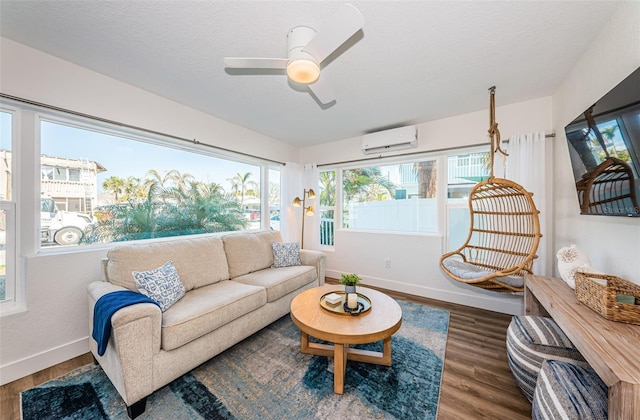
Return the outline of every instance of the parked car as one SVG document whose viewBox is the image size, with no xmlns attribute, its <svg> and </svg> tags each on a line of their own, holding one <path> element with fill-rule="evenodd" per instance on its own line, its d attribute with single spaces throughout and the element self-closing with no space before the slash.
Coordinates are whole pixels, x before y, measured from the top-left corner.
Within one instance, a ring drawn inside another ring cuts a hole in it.
<svg viewBox="0 0 640 420">
<path fill-rule="evenodd" d="M 260 211 L 258 210 L 244 210 L 243 213 L 246 219 L 247 218 L 249 220 L 259 220 L 260 218 Z"/>
</svg>

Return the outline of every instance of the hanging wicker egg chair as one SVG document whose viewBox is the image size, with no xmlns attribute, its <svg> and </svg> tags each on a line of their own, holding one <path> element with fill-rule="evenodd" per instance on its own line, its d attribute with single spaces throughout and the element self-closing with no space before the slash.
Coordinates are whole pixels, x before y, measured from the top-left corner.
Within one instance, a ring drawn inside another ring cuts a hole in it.
<svg viewBox="0 0 640 420">
<path fill-rule="evenodd" d="M 440 267 L 450 278 L 473 286 L 501 293 L 518 293 L 524 290 L 524 275 L 532 272 L 532 266 L 541 237 L 538 211 L 532 198 L 532 194 L 515 182 L 493 176 L 494 153 L 499 152 L 505 156 L 508 154 L 500 147 L 500 136 L 495 119 L 495 86 L 490 91 L 490 117 L 491 161 L 490 178 L 479 183 L 472 189 L 469 196 L 470 230 L 466 241 L 461 247 L 442 256 L 440 260 Z"/>
</svg>

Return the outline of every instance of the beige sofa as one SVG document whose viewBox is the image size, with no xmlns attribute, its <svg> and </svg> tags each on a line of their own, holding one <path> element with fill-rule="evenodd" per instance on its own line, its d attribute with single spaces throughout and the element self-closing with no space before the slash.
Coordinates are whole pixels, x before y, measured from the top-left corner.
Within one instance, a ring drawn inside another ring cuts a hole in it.
<svg viewBox="0 0 640 420">
<path fill-rule="evenodd" d="M 320 251 L 300 250 L 301 265 L 277 268 L 271 268 L 274 262 L 272 241 L 283 242 L 278 231 L 261 231 L 256 232 L 239 232 L 118 246 L 109 251 L 103 263 L 105 281 L 92 282 L 88 287 L 90 328 L 93 328 L 94 306 L 100 297 L 110 292 L 127 289 L 137 291 L 132 272 L 156 269 L 171 259 L 186 290 L 185 296 L 164 312 L 153 303 L 141 303 L 119 309 L 111 318 L 112 331 L 105 354 L 99 357 L 96 341 L 90 338 L 90 350 L 126 403 L 129 416 L 133 418 L 144 411 L 148 395 L 290 312 L 291 300 L 301 291 L 324 284 L 325 258 Z"/>
</svg>

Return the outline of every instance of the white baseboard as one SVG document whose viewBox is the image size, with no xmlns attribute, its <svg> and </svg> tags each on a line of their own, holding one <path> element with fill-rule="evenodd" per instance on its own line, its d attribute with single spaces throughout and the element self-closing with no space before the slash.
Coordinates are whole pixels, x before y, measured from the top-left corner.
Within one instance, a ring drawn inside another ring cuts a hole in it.
<svg viewBox="0 0 640 420">
<path fill-rule="evenodd" d="M 35 373 L 42 370 L 84 354 L 90 351 L 88 342 L 89 336 L 76 341 L 33 355 L 2 366 L 0 366 L 0 385 L 4 385 L 13 381 Z"/>
<path fill-rule="evenodd" d="M 373 277 L 362 276 L 362 280 L 364 284 L 404 293 L 458 304 L 512 315 L 520 315 L 524 313 L 523 301 L 521 297 L 516 297 L 501 294 L 494 297 L 493 293 L 478 289 L 478 291 L 472 290 L 468 294 L 459 292 L 445 290 L 389 280 Z M 326 277 L 340 279 L 341 272 L 333 270 L 326 270 Z"/>
</svg>

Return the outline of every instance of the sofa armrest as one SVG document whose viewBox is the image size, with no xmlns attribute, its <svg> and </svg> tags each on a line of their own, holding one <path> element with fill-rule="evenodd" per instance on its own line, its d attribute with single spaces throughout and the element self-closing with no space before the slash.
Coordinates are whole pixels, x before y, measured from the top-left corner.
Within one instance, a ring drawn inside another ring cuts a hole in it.
<svg viewBox="0 0 640 420">
<path fill-rule="evenodd" d="M 316 267 L 318 278 L 319 284 L 320 286 L 324 285 L 325 281 L 325 275 L 326 257 L 324 253 L 316 250 L 312 250 L 300 249 L 300 259 L 302 265 L 307 265 Z"/>
<path fill-rule="evenodd" d="M 112 331 L 106 351 L 103 356 L 98 356 L 96 342 L 91 338 L 89 339 L 91 351 L 128 406 L 153 393 L 153 361 L 160 350 L 162 314 L 158 306 L 151 303 L 141 303 L 125 307 L 117 311 L 111 318 Z M 128 289 L 105 282 L 93 282 L 88 285 L 90 332 L 93 328 L 93 315 L 94 307 L 98 299 L 105 294 L 115 291 Z"/>
</svg>

